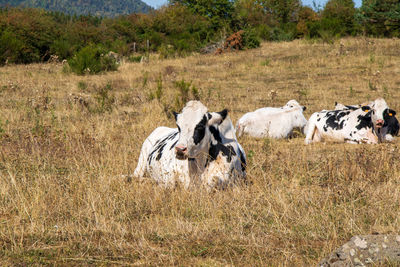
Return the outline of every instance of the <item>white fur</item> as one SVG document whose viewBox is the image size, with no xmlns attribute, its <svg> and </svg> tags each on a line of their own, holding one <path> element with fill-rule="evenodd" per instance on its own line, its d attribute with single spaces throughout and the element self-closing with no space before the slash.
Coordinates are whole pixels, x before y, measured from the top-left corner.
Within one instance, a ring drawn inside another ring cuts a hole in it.
<svg viewBox="0 0 400 267">
<path fill-rule="evenodd" d="M 280 108 L 267 107 L 258 109 L 252 112 L 244 114 L 238 121 L 236 126 L 236 130 L 239 137 L 243 134 L 248 134 L 251 136 L 259 138 L 265 137 L 278 138 L 285 138 L 289 137 L 295 127 L 303 128 L 307 122 L 303 114 L 303 107 L 295 100 L 290 100 L 286 105 Z"/>
</svg>

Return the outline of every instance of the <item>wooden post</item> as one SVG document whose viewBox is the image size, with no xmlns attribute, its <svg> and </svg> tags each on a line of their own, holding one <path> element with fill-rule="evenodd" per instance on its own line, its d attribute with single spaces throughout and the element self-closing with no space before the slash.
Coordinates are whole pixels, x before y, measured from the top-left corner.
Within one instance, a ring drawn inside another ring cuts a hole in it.
<svg viewBox="0 0 400 267">
<path fill-rule="evenodd" d="M 133 46 L 133 50 L 135 54 L 136 52 L 136 42 L 134 42 Z"/>
<path fill-rule="evenodd" d="M 147 38 L 147 51 L 149 51 L 149 40 Z"/>
</svg>

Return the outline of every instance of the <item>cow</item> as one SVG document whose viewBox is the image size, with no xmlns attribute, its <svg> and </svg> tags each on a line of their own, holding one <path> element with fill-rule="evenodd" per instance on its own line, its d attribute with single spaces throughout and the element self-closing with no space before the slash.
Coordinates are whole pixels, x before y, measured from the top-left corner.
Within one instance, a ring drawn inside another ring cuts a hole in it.
<svg viewBox="0 0 400 267">
<path fill-rule="evenodd" d="M 145 140 L 140 153 L 138 163 L 134 173 L 134 177 L 143 177 L 146 173 L 159 184 L 168 187 L 174 186 L 178 182 L 186 188 L 193 186 L 203 185 L 207 188 L 223 188 L 240 180 L 246 181 L 246 154 L 236 138 L 235 131 L 226 109 L 219 112 L 208 112 L 207 108 L 199 101 L 189 101 L 180 114 L 174 112 L 177 128 L 161 127 L 156 128 Z"/>
<path fill-rule="evenodd" d="M 394 141 L 394 137 L 399 135 L 399 131 L 400 127 L 399 122 L 396 117 L 396 113 L 395 111 L 390 109 L 386 109 L 383 114 L 384 120 L 384 124 L 381 130 L 380 131 L 379 129 L 377 134 L 381 141 L 386 141 L 390 142 Z M 373 102 L 366 103 L 358 105 L 345 105 L 335 102 L 335 110 L 342 110 L 349 109 L 354 110 L 363 106 L 368 105 L 373 105 Z"/>
<path fill-rule="evenodd" d="M 332 139 L 338 141 L 350 143 L 360 143 L 375 144 L 384 140 L 381 129 L 384 125 L 387 118 L 386 113 L 395 112 L 389 109 L 386 102 L 383 98 L 379 98 L 369 104 L 361 107 L 355 107 L 336 110 L 325 110 L 312 114 L 306 126 L 306 134 L 305 143 L 319 142 L 325 139 Z"/>
<path fill-rule="evenodd" d="M 287 104 L 280 108 L 268 107 L 261 108 L 243 115 L 238 121 L 236 125 L 236 131 L 239 137 L 244 134 L 247 134 L 253 137 L 259 138 L 268 137 L 279 139 L 280 138 L 286 138 L 290 137 L 294 128 L 303 128 L 307 122 L 302 112 L 307 108 L 302 106 L 295 100 L 290 100 Z"/>
</svg>

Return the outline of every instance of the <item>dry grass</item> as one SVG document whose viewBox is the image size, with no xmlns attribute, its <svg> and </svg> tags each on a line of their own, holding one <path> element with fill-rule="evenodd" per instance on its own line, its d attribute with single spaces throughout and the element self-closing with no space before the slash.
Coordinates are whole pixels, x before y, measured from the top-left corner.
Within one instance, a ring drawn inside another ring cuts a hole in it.
<svg viewBox="0 0 400 267">
<path fill-rule="evenodd" d="M 133 173 L 143 140 L 158 125 L 174 126 L 173 118 L 167 118 L 163 105 L 171 110 L 178 92 L 173 82 L 184 79 L 199 88 L 201 101 L 213 111 L 228 108 L 234 122 L 244 113 L 263 106 L 280 106 L 292 98 L 307 106 L 306 117 L 315 111 L 332 108 L 336 100 L 351 105 L 383 96 L 393 109 L 400 111 L 400 71 L 400 40 L 345 39 L 333 45 L 314 44 L 303 41 L 284 43 L 264 43 L 260 49 L 214 56 L 199 55 L 186 58 L 160 61 L 154 55 L 148 64 L 124 64 L 117 72 L 95 76 L 78 76 L 62 73 L 62 66 L 42 64 L 0 67 L 0 265 L 54 264 L 61 265 L 186 265 L 215 266 L 306 265 L 315 264 L 332 250 L 356 234 L 400 232 L 400 143 L 375 145 L 321 144 L 303 146 L 304 136 L 288 140 L 276 140 L 243 138 L 239 140 L 248 154 L 248 175 L 253 184 L 221 192 L 185 191 L 179 188 L 167 190 L 158 187 L 151 181 L 125 181 L 120 175 Z M 161 99 L 148 100 L 150 93 L 155 92 L 160 73 L 162 77 Z"/>
</svg>

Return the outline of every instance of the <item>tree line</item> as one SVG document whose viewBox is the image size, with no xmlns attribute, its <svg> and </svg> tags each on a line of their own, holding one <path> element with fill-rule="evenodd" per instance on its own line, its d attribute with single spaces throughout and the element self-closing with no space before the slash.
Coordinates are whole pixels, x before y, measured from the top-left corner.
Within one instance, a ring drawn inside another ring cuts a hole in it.
<svg viewBox="0 0 400 267">
<path fill-rule="evenodd" d="M 19 6 L 35 8 L 41 8 L 52 11 L 57 11 L 69 14 L 86 15 L 90 14 L 98 16 L 115 17 L 122 14 L 139 13 L 148 13 L 152 8 L 140 0 L 39 0 L 0 0 L 0 6 Z"/>
<path fill-rule="evenodd" d="M 0 9 L 0 64 L 11 63 L 27 63 L 47 61 L 51 55 L 56 55 L 61 59 L 69 59 L 84 49 L 106 52 L 113 51 L 124 56 L 129 56 L 135 51 L 140 53 L 155 51 L 165 57 L 185 55 L 226 37 L 233 33 L 240 31 L 244 32 L 243 39 L 245 47 L 251 48 L 259 45 L 260 40 L 277 41 L 288 41 L 298 38 L 318 38 L 328 42 L 339 37 L 361 35 L 380 37 L 400 37 L 400 2 L 396 0 L 363 0 L 361 8 L 355 8 L 353 0 L 329 0 L 323 8 L 302 6 L 300 0 L 171 0 L 166 6 L 146 14 L 137 14 L 123 15 L 115 18 L 99 17 L 88 15 L 69 15 L 59 12 L 46 11 L 42 9 L 5 7 Z"/>
</svg>

